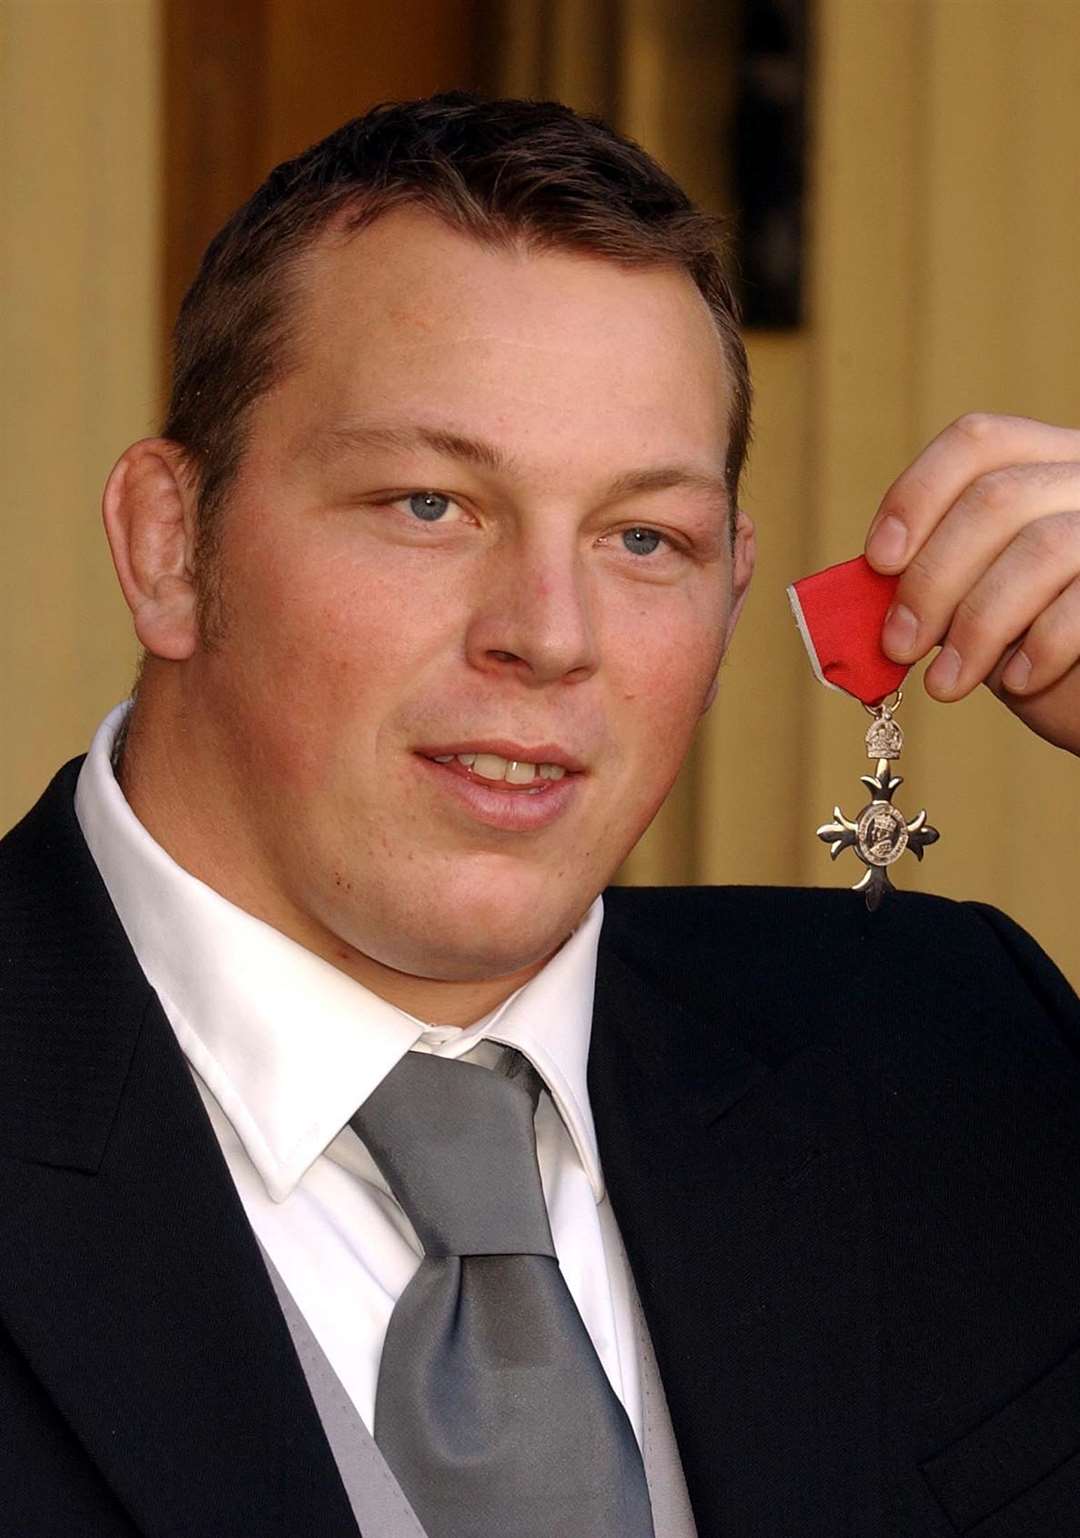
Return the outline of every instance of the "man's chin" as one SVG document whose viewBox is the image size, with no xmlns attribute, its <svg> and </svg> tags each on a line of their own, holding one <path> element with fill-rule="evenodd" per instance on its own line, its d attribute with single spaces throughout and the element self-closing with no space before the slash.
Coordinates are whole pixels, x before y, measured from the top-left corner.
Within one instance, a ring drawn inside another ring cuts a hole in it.
<svg viewBox="0 0 1080 1538">
<path fill-rule="evenodd" d="M 366 953 L 401 974 L 433 981 L 469 983 L 510 979 L 539 969 L 566 941 L 593 900 L 589 898 L 582 902 L 580 911 L 540 914 L 535 907 L 504 902 L 465 908 L 447 905 L 417 924 L 415 919 L 378 940 Z"/>
<path fill-rule="evenodd" d="M 427 945 L 395 950 L 394 971 L 435 982 L 460 983 L 476 983 L 518 979 L 522 981 L 539 969 L 560 949 L 574 927 L 570 925 L 557 933 L 538 936 L 533 942 L 519 934 L 501 945 L 498 938 L 471 936 L 467 942 L 454 936 L 436 937 Z"/>
</svg>

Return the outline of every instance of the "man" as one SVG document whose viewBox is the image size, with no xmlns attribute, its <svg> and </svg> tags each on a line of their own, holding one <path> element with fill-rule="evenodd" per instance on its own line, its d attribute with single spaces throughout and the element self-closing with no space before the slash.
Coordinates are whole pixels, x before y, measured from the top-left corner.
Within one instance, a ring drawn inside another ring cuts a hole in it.
<svg viewBox="0 0 1080 1538">
<path fill-rule="evenodd" d="M 125 452 L 104 491 L 105 528 L 146 659 L 137 692 L 0 848 L 0 1238 L 0 1460 L 11 1534 L 576 1534 L 903 1535 L 1071 1533 L 1080 1522 L 1077 1002 L 1035 945 L 993 910 L 898 895 L 872 917 L 850 892 L 601 892 L 669 790 L 714 685 L 752 575 L 753 531 L 736 498 L 749 421 L 746 371 L 712 225 L 637 148 L 561 107 L 446 97 L 378 109 L 274 173 L 212 244 L 178 322 L 174 392 L 164 433 Z M 884 642 L 906 661 L 942 646 L 926 680 L 939 699 L 958 699 L 985 679 L 1033 730 L 1078 751 L 1080 434 L 1017 419 L 968 418 L 945 431 L 887 493 L 869 535 L 873 563 L 904 573 Z M 519 1200 L 502 1106 L 526 1137 L 552 1240 L 447 1240 L 449 1207 L 475 1225 Z M 440 1198 L 414 1196 L 415 1167 L 435 1164 Z M 461 1110 L 462 1085 L 500 1110 Z M 491 1137 L 462 1179 L 465 1143 Z"/>
</svg>

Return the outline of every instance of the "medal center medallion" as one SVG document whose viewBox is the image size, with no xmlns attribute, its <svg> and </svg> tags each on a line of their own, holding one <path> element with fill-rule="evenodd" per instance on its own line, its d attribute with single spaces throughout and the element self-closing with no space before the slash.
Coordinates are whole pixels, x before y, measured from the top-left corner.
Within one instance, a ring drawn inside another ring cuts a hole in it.
<svg viewBox="0 0 1080 1538">
<path fill-rule="evenodd" d="M 873 801 L 862 811 L 856 826 L 856 850 L 869 865 L 880 867 L 891 865 L 902 855 L 908 844 L 909 832 L 906 821 L 901 812 L 886 801 Z"/>
</svg>

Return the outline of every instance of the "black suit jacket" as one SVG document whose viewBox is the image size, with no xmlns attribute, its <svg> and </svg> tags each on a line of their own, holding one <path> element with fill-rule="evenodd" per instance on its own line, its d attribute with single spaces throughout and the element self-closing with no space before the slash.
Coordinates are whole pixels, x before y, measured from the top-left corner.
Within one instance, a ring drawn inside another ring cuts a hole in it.
<svg viewBox="0 0 1080 1538">
<path fill-rule="evenodd" d="M 1080 1005 L 1035 944 L 994 910 L 915 896 L 892 896 L 874 916 L 853 893 L 759 889 L 610 891 L 598 967 L 590 1084 L 604 1170 L 656 1348 L 701 1538 L 917 1538 L 968 1532 L 980 1538 L 1076 1538 L 1080 1531 Z M 37 807 L 0 845 L 0 1533 L 16 1538 L 287 1538 L 355 1536 L 357 1532 L 250 1229 L 174 1036 L 132 953 L 79 832 L 71 804 L 78 763 L 62 771 Z"/>
</svg>

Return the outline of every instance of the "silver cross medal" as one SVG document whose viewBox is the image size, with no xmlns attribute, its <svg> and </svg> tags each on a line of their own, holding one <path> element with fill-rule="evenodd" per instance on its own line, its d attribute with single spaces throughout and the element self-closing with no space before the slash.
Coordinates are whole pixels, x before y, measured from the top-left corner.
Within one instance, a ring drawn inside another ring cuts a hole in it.
<svg viewBox="0 0 1080 1538">
<path fill-rule="evenodd" d="M 845 817 L 838 806 L 833 808 L 834 821 L 817 828 L 817 837 L 829 844 L 832 859 L 849 847 L 868 869 L 852 889 L 865 892 L 867 909 L 876 910 L 886 892 L 894 889 L 887 870 L 908 848 L 921 862 L 925 848 L 939 839 L 939 832 L 927 823 L 927 811 L 923 808 L 910 823 L 892 803 L 892 796 L 904 780 L 891 774 L 889 764 L 899 758 L 903 745 L 903 732 L 894 717 L 903 697 L 898 689 L 892 705 L 864 706 L 873 718 L 865 739 L 868 759 L 876 760 L 876 774 L 860 776 L 873 797 L 852 822 Z"/>
</svg>

